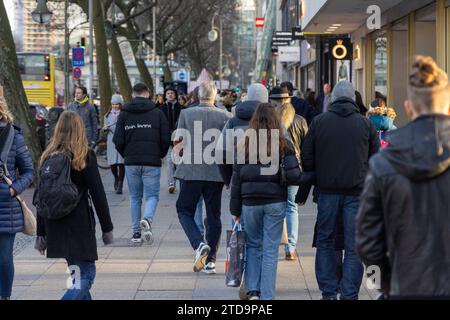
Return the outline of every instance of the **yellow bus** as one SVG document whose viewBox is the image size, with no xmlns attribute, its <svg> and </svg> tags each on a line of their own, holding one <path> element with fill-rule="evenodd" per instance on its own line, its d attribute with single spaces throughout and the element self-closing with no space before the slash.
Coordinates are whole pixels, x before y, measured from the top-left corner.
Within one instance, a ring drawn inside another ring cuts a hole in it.
<svg viewBox="0 0 450 320">
<path fill-rule="evenodd" d="M 29 104 L 39 104 L 48 107 L 55 107 L 57 95 L 56 97 L 55 82 L 56 82 L 55 75 L 55 59 L 53 54 L 43 53 L 25 53 L 19 52 L 17 54 L 20 72 L 23 84 L 28 100 Z"/>
</svg>

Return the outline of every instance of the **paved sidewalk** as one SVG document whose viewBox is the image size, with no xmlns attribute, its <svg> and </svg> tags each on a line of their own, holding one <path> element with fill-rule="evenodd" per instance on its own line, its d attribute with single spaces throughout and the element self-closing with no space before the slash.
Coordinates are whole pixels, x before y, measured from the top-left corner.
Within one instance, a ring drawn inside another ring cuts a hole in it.
<svg viewBox="0 0 450 320">
<path fill-rule="evenodd" d="M 167 299 L 171 300 L 184 299 L 188 300 L 195 299 L 206 300 L 225 299 L 238 300 L 238 288 L 229 288 L 225 286 L 225 247 L 226 231 L 230 226 L 230 217 L 228 209 L 229 197 L 228 191 L 224 192 L 222 206 L 223 232 L 216 265 L 217 275 L 208 275 L 192 271 L 194 253 L 179 223 L 175 207 L 177 195 L 168 194 L 164 173 L 161 182 L 160 202 L 153 226 L 155 241 L 151 246 L 133 246 L 130 241 L 131 236 L 128 191 L 124 187 L 124 195 L 113 194 L 112 177 L 106 170 L 102 174 L 114 225 L 115 244 L 105 247 L 99 239 L 99 260 L 97 264 L 97 276 L 92 291 L 93 298 L 99 300 L 128 300 Z M 19 240 L 23 248 L 17 247 L 15 261 L 16 270 L 12 299 L 27 300 L 49 300 L 60 299 L 65 291 L 65 283 L 67 278 L 65 261 L 42 258 L 33 248 L 34 241 L 28 241 L 19 235 Z M 280 247 L 277 282 L 277 299 L 317 300 L 321 297 L 315 277 L 314 266 L 315 251 L 311 246 L 316 215 L 316 206 L 309 202 L 306 206 L 300 208 L 300 223 L 298 252 L 300 257 L 298 261 L 285 262 L 283 246 Z M 362 287 L 359 299 L 373 299 L 377 294 Z M 101 231 L 97 227 L 97 237 L 101 238 Z M 26 198 L 30 199 L 31 191 L 28 190 Z"/>
</svg>

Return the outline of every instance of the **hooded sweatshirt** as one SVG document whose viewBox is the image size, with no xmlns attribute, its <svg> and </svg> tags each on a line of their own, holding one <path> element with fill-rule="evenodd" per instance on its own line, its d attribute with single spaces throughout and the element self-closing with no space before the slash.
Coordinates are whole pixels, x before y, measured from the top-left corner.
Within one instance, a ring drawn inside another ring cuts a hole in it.
<svg viewBox="0 0 450 320">
<path fill-rule="evenodd" d="M 365 265 L 377 265 L 381 268 L 383 291 L 391 295 L 406 298 L 437 297 L 450 298 L 450 141 L 450 116 L 442 115 L 426 115 L 418 118 L 403 128 L 389 133 L 387 138 L 389 146 L 370 160 L 370 170 L 362 196 L 360 210 L 357 217 L 357 229 L 356 246 Z"/>
<path fill-rule="evenodd" d="M 125 160 L 125 165 L 146 166 L 150 166 L 161 167 L 161 159 L 165 157 L 170 146 L 170 142 L 169 123 L 161 110 L 149 99 L 138 97 L 124 107 L 118 118 L 113 141 L 118 151 Z"/>
<path fill-rule="evenodd" d="M 221 175 L 224 180 L 225 186 L 230 184 L 233 172 L 233 162 L 235 164 L 236 156 L 235 152 L 238 139 L 234 138 L 233 144 L 229 144 L 231 148 L 227 148 L 227 130 L 233 130 L 231 132 L 236 132 L 236 130 L 241 130 L 241 132 L 245 132 L 252 117 L 256 109 L 260 103 L 259 101 L 246 101 L 241 103 L 236 107 L 235 116 L 228 121 L 223 130 L 216 147 L 216 155 L 218 156 L 222 155 L 223 159 L 217 163 L 224 163 L 219 165 L 219 168 Z"/>
<path fill-rule="evenodd" d="M 302 150 L 302 161 L 305 171 L 316 171 L 317 185 L 321 193 L 348 195 L 348 196 L 359 196 L 362 191 L 366 174 L 368 170 L 370 157 L 379 151 L 380 143 L 374 124 L 359 113 L 359 108 L 353 100 L 346 98 L 339 98 L 329 106 L 329 111 L 314 118 L 307 134 Z"/>
</svg>

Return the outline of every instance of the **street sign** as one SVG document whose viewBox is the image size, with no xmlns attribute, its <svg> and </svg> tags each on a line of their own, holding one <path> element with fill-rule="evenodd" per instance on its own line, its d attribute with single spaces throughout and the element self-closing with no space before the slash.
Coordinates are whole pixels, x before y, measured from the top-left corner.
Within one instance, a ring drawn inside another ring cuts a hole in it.
<svg viewBox="0 0 450 320">
<path fill-rule="evenodd" d="M 290 41 L 275 41 L 273 42 L 272 43 L 272 47 L 284 46 L 288 46 L 290 43 Z"/>
<path fill-rule="evenodd" d="M 72 66 L 75 67 L 81 67 L 85 66 L 84 52 L 84 48 L 78 47 L 72 49 Z"/>
<path fill-rule="evenodd" d="M 272 41 L 278 41 L 291 42 L 292 40 L 292 38 L 291 37 L 287 38 L 288 37 L 282 37 L 274 36 L 272 39 Z"/>
<path fill-rule="evenodd" d="M 275 31 L 275 36 L 284 37 L 292 38 L 292 32 L 286 31 Z"/>
<path fill-rule="evenodd" d="M 292 30 L 292 39 L 295 40 L 304 40 L 304 34 L 301 27 L 294 27 Z"/>
<path fill-rule="evenodd" d="M 263 18 L 256 18 L 256 27 L 259 28 L 263 28 L 265 23 L 265 19 Z"/>
<path fill-rule="evenodd" d="M 279 62 L 296 62 L 300 61 L 300 47 L 298 46 L 280 46 L 279 49 Z"/>
<path fill-rule="evenodd" d="M 82 74 L 81 68 L 79 67 L 74 67 L 72 73 L 73 71 L 73 78 L 77 80 L 81 78 Z"/>
<path fill-rule="evenodd" d="M 182 69 L 183 70 L 179 70 L 178 73 L 178 80 L 181 81 L 186 81 L 186 70 Z"/>
</svg>

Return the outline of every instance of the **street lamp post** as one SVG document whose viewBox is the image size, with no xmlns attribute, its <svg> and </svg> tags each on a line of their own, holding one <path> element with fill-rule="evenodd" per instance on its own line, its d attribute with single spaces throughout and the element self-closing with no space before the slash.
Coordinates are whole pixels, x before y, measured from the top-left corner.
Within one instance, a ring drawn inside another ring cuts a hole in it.
<svg viewBox="0 0 450 320">
<path fill-rule="evenodd" d="M 34 21 L 41 24 L 45 24 L 49 22 L 51 18 L 53 13 L 48 9 L 47 4 L 47 0 L 37 0 L 37 5 L 34 11 L 32 12 L 31 13 L 33 21 Z"/>
<path fill-rule="evenodd" d="M 68 22 L 67 24 L 68 18 L 68 0 L 65 0 L 65 13 L 64 11 L 65 17 L 65 33 L 64 54 L 64 105 L 67 107 L 69 103 L 69 96 L 70 92 L 69 83 L 69 44 L 70 38 L 69 40 L 70 34 L 68 28 Z"/>
<path fill-rule="evenodd" d="M 154 92 L 156 92 L 157 88 L 156 69 L 156 51 L 157 47 L 156 32 L 156 9 L 157 3 L 155 0 L 155 4 L 153 8 L 153 18 L 152 16 L 153 22 L 153 72 Z"/>
<path fill-rule="evenodd" d="M 219 80 L 220 84 L 219 85 L 219 89 L 222 90 L 223 69 L 223 62 L 222 58 L 223 54 L 223 23 L 221 18 L 219 14 L 215 13 L 212 19 L 212 25 L 211 30 L 208 34 L 208 38 L 210 42 L 215 42 L 219 36 Z M 219 35 L 217 32 L 217 28 L 216 28 L 214 23 L 217 16 L 219 16 Z"/>
<path fill-rule="evenodd" d="M 89 0 L 89 65 L 90 75 L 88 79 L 88 93 L 89 97 L 92 97 L 92 92 L 93 82 L 92 80 L 94 76 L 94 71 L 93 50 L 94 46 L 93 35 L 93 16 L 94 8 L 93 10 L 94 3 L 93 5 L 93 0 Z"/>
</svg>

